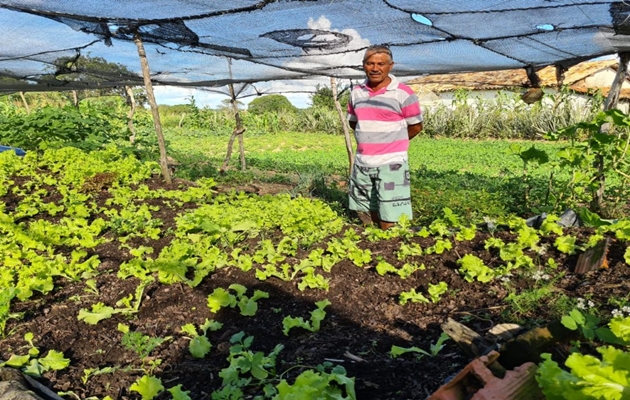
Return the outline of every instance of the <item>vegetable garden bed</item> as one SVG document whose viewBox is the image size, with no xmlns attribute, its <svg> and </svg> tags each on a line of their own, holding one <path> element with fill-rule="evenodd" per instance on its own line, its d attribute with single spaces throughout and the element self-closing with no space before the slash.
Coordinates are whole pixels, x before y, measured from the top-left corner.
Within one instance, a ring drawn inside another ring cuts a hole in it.
<svg viewBox="0 0 630 400">
<path fill-rule="evenodd" d="M 517 322 L 529 328 L 557 320 L 575 308 L 605 317 L 628 302 L 627 225 L 608 229 L 560 228 L 550 216 L 540 229 L 529 228 L 521 218 L 508 219 L 494 231 L 460 224 L 450 210 L 427 227 L 400 227 L 386 232 L 347 223 L 320 200 L 282 195 L 257 196 L 236 192 L 218 193 L 207 180 L 194 185 L 180 180 L 168 187 L 152 174 L 151 166 L 134 163 L 111 151 L 87 156 L 79 152 L 48 153 L 44 159 L 4 160 L 1 224 L 4 266 L 0 316 L 5 337 L 0 342 L 0 358 L 40 378 L 45 385 L 68 398 L 190 398 L 195 399 L 268 398 L 320 388 L 324 394 L 346 396 L 354 389 L 357 399 L 424 399 L 473 359 L 451 340 L 441 341 L 441 324 L 450 316 L 483 335 L 500 322 Z M 580 276 L 572 272 L 580 252 L 603 237 L 611 237 L 606 267 Z M 568 355 L 568 343 L 548 349 L 559 362 Z"/>
</svg>

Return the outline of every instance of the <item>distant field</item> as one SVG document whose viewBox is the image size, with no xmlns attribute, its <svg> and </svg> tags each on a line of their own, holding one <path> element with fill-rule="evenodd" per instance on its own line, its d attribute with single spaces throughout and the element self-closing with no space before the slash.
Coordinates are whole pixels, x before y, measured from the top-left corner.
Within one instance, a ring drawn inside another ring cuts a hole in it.
<svg viewBox="0 0 630 400">
<path fill-rule="evenodd" d="M 547 150 L 551 156 L 559 145 L 555 143 L 490 140 L 481 141 L 449 139 L 416 138 L 411 142 L 410 151 L 414 208 L 418 222 L 426 222 L 440 215 L 442 207 L 449 207 L 466 219 L 478 221 L 485 216 L 493 217 L 513 213 L 525 216 L 532 212 L 524 205 L 524 185 L 522 160 L 510 151 L 510 146 L 516 143 L 526 149 L 533 145 L 538 149 Z M 324 134 L 308 134 L 286 133 L 244 137 L 247 165 L 254 170 L 273 171 L 280 174 L 306 176 L 313 178 L 335 174 L 346 177 L 348 160 L 343 137 Z M 179 172 L 192 180 L 202 176 L 215 176 L 225 156 L 229 137 L 224 136 L 200 138 L 167 133 L 170 150 L 185 167 Z M 543 197 L 549 170 L 546 166 L 534 168 L 530 167 L 529 174 L 533 187 L 529 197 L 535 205 Z M 238 143 L 235 141 L 234 152 L 230 163 L 233 172 L 220 179 L 244 179 L 238 168 Z M 269 179 L 246 174 L 248 180 Z"/>
<path fill-rule="evenodd" d="M 346 170 L 348 162 L 343 136 L 336 136 L 324 134 L 309 134 L 288 133 L 284 134 L 253 136 L 244 135 L 247 163 L 258 168 L 274 170 L 281 172 L 311 171 L 315 168 L 324 173 L 341 172 Z M 522 170 L 522 163 L 518 157 L 509 152 L 510 145 L 516 142 L 495 140 L 479 141 L 452 139 L 415 138 L 410 145 L 410 162 L 412 171 L 425 170 L 440 172 L 454 172 L 479 174 L 487 176 L 500 176 L 507 170 L 516 172 Z M 209 160 L 221 162 L 225 156 L 228 138 L 224 136 L 199 138 L 166 135 L 170 143 L 170 148 L 189 161 Z M 533 144 L 538 148 L 551 150 L 558 147 L 556 143 L 534 142 L 517 142 L 526 148 Z M 238 163 L 237 142 L 236 144 L 231 163 Z"/>
</svg>

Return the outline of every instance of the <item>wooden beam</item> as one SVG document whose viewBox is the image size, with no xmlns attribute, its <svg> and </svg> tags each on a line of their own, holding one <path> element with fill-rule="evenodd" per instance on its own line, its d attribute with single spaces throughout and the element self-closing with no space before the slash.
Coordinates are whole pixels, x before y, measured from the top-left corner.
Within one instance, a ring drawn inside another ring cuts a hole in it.
<svg viewBox="0 0 630 400">
<path fill-rule="evenodd" d="M 353 169 L 354 157 L 351 139 L 350 137 L 347 120 L 346 121 L 345 115 L 338 98 L 338 94 L 336 80 L 335 76 L 330 78 L 332 94 L 335 106 L 341 122 L 344 134 L 346 147 L 347 152 L 349 161 L 349 174 L 351 174 Z"/>
<path fill-rule="evenodd" d="M 142 69 L 145 86 L 147 91 L 147 95 L 153 117 L 156 133 L 158 140 L 158 145 L 160 154 L 160 158 L 159 162 L 165 182 L 170 185 L 172 182 L 170 172 L 168 166 L 168 161 L 167 156 L 158 107 L 155 98 L 150 75 L 150 70 L 142 40 L 137 30 L 134 34 L 134 42 L 137 47 Z"/>
<path fill-rule="evenodd" d="M 616 75 L 612 84 L 604 105 L 604 110 L 609 110 L 617 107 L 618 102 L 623 83 L 626 81 L 628 72 L 628 64 L 630 61 L 630 52 L 626 52 L 622 53 L 619 53 L 619 64 Z"/>
</svg>

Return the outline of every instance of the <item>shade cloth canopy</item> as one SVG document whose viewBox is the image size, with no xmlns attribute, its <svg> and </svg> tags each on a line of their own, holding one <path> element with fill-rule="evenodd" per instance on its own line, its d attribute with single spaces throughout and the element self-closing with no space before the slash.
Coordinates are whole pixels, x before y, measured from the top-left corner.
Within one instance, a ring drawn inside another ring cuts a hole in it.
<svg viewBox="0 0 630 400">
<path fill-rule="evenodd" d="M 396 76 L 524 68 L 537 69 L 549 65 L 568 67 L 584 60 L 630 50 L 630 6 L 622 1 L 596 0 L 452 0 L 220 0 L 0 0 L 0 91 L 66 90 L 143 84 L 134 33 L 144 42 L 154 84 L 199 87 L 215 87 L 236 83 L 305 79 L 320 76 L 354 79 L 362 78 L 361 60 L 364 51 L 370 44 L 387 44 L 393 50 Z"/>
</svg>

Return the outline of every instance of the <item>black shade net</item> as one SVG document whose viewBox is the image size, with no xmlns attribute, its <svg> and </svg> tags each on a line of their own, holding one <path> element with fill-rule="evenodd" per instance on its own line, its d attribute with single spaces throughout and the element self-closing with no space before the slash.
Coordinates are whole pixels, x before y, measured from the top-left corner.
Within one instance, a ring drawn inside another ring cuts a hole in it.
<svg viewBox="0 0 630 400">
<path fill-rule="evenodd" d="M 287 0 L 281 1 L 217 0 L 0 0 L 0 88 L 3 92 L 81 89 L 143 84 L 135 35 L 139 35 L 146 49 L 153 82 L 159 85 L 202 87 L 219 87 L 227 84 L 310 79 L 314 77 L 362 78 L 361 61 L 364 50 L 372 44 L 388 44 L 393 51 L 397 76 L 417 76 L 426 74 L 482 71 L 561 65 L 566 68 L 584 60 L 630 50 L 630 5 L 622 1 L 534 0 L 495 1 L 477 0 Z"/>
</svg>

